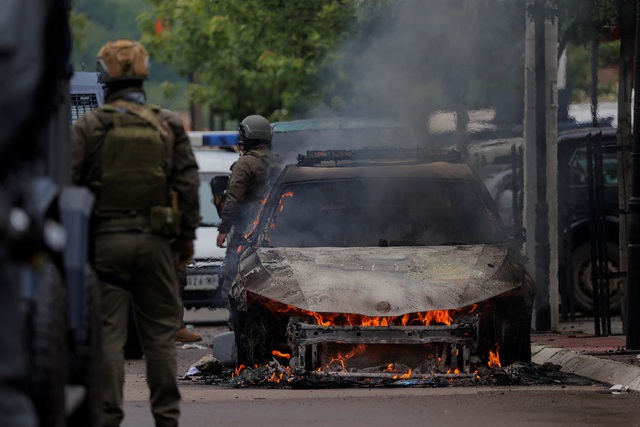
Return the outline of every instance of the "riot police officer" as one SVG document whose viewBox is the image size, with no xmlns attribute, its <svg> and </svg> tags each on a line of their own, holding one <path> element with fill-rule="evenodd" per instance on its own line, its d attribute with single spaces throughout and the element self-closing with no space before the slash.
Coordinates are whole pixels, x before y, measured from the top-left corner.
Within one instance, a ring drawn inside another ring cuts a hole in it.
<svg viewBox="0 0 640 427">
<path fill-rule="evenodd" d="M 176 272 L 192 259 L 195 230 L 199 224 L 198 177 L 197 166 L 188 137 L 179 117 L 175 114 L 147 103 L 143 85 L 149 70 L 147 52 L 139 42 L 127 39 L 118 39 L 106 43 L 98 52 L 97 67 L 105 87 L 106 104 L 80 117 L 72 127 L 73 183 L 91 188 L 96 196 L 93 239 L 93 266 L 100 282 L 102 333 L 104 404 L 103 417 L 105 426 L 119 426 L 123 418 L 124 346 L 127 339 L 127 320 L 131 300 L 145 356 L 152 414 L 158 427 L 174 427 L 178 425 L 180 395 L 177 385 L 175 334 L 181 324 L 183 311 Z M 174 256 L 177 252 L 177 266 Z"/>
<path fill-rule="evenodd" d="M 231 175 L 228 183 L 221 215 L 221 223 L 218 229 L 217 246 L 224 247 L 229 236 L 222 281 L 223 294 L 227 303 L 228 293 L 232 281 L 237 271 L 238 256 L 237 249 L 246 233 L 250 232 L 254 220 L 268 191 L 268 185 L 273 173 L 277 168 L 277 159 L 271 149 L 271 144 L 273 132 L 269 121 L 261 115 L 249 115 L 239 124 L 238 133 L 238 145 L 243 155 L 231 166 Z"/>
</svg>

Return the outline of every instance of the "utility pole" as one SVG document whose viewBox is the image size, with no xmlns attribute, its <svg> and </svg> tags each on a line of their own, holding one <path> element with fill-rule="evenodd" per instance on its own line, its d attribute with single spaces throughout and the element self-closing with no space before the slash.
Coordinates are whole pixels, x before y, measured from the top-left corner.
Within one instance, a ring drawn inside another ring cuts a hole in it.
<svg viewBox="0 0 640 427">
<path fill-rule="evenodd" d="M 633 124 L 633 137 L 631 161 L 632 165 L 632 193 L 629 203 L 629 213 L 628 230 L 629 234 L 628 243 L 628 265 L 626 333 L 626 349 L 630 351 L 640 351 L 640 99 L 636 91 L 640 86 L 640 0 L 636 0 L 636 7 L 635 67 L 634 88 L 636 93 L 634 97 Z"/>
<path fill-rule="evenodd" d="M 539 331 L 556 330 L 559 325 L 558 270 L 557 185 L 557 147 L 555 143 L 557 139 L 557 25 L 545 17 L 545 6 L 548 2 L 541 0 L 529 0 L 533 14 L 527 13 L 527 27 L 525 47 L 525 145 L 524 184 L 525 192 L 524 221 L 527 233 L 526 251 L 530 261 L 527 266 L 536 283 L 536 294 L 534 304 L 534 328 Z"/>
<path fill-rule="evenodd" d="M 545 20 L 542 0 L 537 0 L 535 15 L 535 74 L 536 137 L 535 141 L 536 153 L 536 196 L 535 213 L 536 217 L 535 236 L 535 268 L 537 289 L 535 307 L 535 329 L 541 331 L 547 331 L 551 329 L 549 294 L 549 275 L 550 255 L 549 232 L 549 206 L 547 202 L 546 181 L 547 168 L 546 161 L 546 72 L 545 49 Z"/>
</svg>

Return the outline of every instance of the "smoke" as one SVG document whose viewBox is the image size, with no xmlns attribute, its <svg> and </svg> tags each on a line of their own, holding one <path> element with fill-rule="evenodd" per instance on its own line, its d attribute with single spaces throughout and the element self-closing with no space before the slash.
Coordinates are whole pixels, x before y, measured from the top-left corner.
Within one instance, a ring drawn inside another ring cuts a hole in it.
<svg viewBox="0 0 640 427">
<path fill-rule="evenodd" d="M 330 56 L 323 68 L 324 74 L 319 86 L 323 102 L 309 111 L 312 116 L 325 116 L 330 113 L 345 116 L 390 117 L 400 119 L 410 124 L 422 141 L 427 140 L 429 118 L 439 111 L 453 112 L 449 125 L 457 123 L 465 129 L 469 110 L 485 109 L 495 113 L 494 123 L 521 124 L 523 111 L 524 47 L 525 11 L 523 2 L 498 0 L 407 0 L 386 3 L 375 13 L 365 13 L 336 52 Z M 362 2 L 361 12 L 369 12 L 370 2 Z"/>
</svg>

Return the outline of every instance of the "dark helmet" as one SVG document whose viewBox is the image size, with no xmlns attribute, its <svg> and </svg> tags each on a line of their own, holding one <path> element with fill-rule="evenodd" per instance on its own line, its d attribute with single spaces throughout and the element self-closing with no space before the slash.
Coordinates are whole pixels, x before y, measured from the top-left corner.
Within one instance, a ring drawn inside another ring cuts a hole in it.
<svg viewBox="0 0 640 427">
<path fill-rule="evenodd" d="M 245 150 L 262 143 L 270 144 L 272 140 L 272 129 L 269 121 L 265 117 L 258 115 L 251 115 L 243 119 L 238 128 L 238 144 L 241 149 Z"/>
<path fill-rule="evenodd" d="M 107 42 L 100 50 L 97 56 L 97 71 L 100 73 L 101 81 L 106 84 L 117 81 L 130 80 L 137 80 L 142 81 L 147 78 L 149 70 L 149 61 L 147 52 L 143 45 L 136 41 L 129 39 L 118 39 Z"/>
</svg>

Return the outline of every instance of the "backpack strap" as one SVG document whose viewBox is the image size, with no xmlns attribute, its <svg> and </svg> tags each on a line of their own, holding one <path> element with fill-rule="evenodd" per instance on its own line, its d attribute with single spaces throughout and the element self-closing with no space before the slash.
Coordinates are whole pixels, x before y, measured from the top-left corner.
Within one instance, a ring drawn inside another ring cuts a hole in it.
<svg viewBox="0 0 640 427">
<path fill-rule="evenodd" d="M 101 106 L 102 109 L 106 111 L 128 113 L 132 114 L 150 123 L 160 134 L 164 138 L 172 139 L 172 133 L 170 127 L 160 118 L 160 108 L 150 105 L 145 105 L 123 100 L 117 100 L 111 103 Z"/>
</svg>

